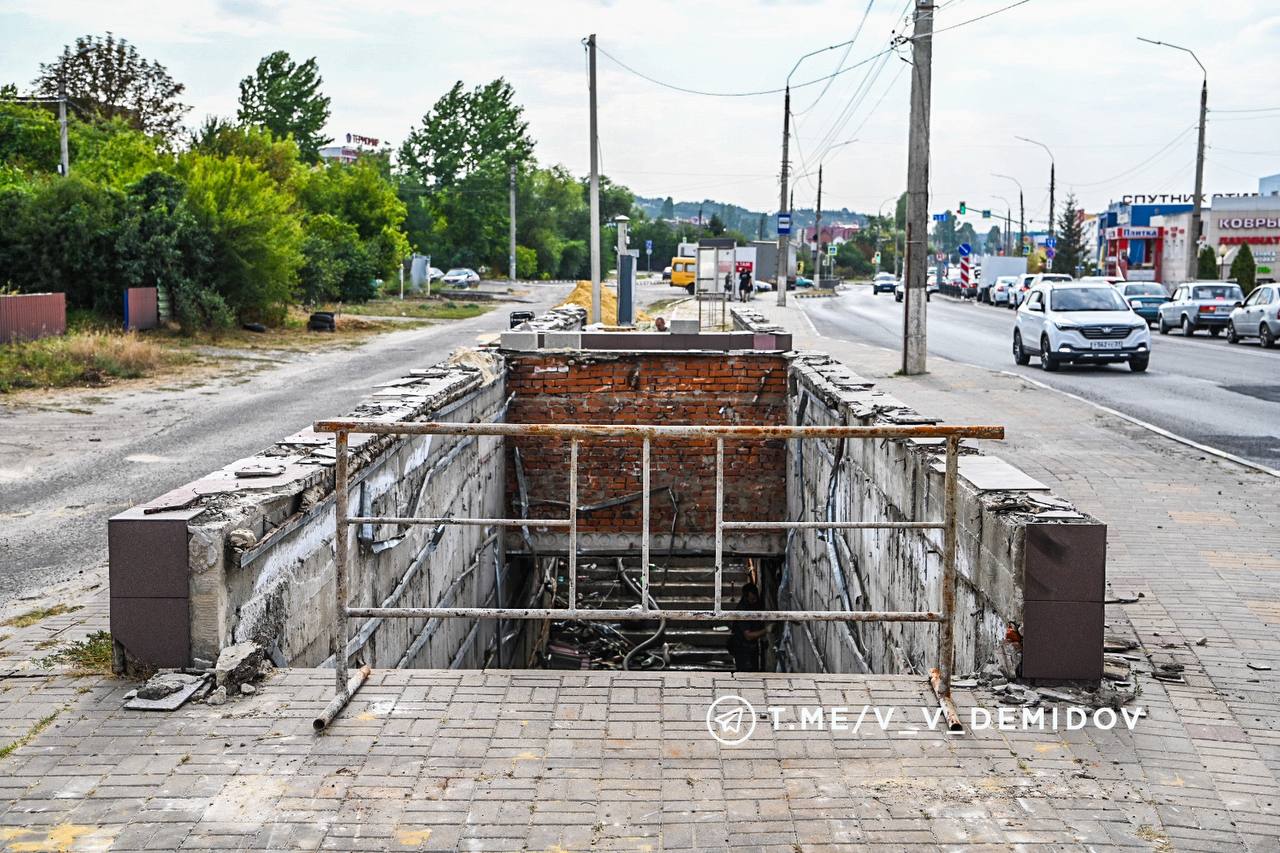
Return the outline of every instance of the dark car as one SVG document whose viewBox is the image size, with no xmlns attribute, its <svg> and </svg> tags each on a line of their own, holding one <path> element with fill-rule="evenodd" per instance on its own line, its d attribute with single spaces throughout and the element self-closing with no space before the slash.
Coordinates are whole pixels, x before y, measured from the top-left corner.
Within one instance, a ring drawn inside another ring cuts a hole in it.
<svg viewBox="0 0 1280 853">
<path fill-rule="evenodd" d="M 1243 292 L 1237 283 L 1228 281 L 1198 281 L 1182 285 L 1175 291 L 1170 300 L 1159 307 L 1157 323 L 1160 332 L 1165 335 L 1173 328 L 1180 328 L 1183 335 L 1190 336 L 1200 329 L 1206 329 L 1216 337 L 1227 327 L 1232 311 L 1244 301 Z"/>
<path fill-rule="evenodd" d="M 1160 306 L 1171 300 L 1161 284 L 1154 282 L 1128 282 L 1115 284 L 1116 288 L 1136 313 L 1150 324 L 1154 324 L 1158 319 L 1160 311 Z"/>
<path fill-rule="evenodd" d="M 897 283 L 897 278 L 893 273 L 885 272 L 880 272 L 875 275 L 872 284 L 872 291 L 874 295 L 883 292 L 893 292 L 894 288 Z"/>
</svg>

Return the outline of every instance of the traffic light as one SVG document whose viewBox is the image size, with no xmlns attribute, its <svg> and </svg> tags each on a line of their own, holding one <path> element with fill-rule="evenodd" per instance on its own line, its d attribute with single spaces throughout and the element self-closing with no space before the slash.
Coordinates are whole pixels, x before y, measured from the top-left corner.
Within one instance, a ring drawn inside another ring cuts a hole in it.
<svg viewBox="0 0 1280 853">
<path fill-rule="evenodd" d="M 959 201 L 959 213 L 963 216 L 966 212 L 966 203 L 963 201 Z"/>
</svg>

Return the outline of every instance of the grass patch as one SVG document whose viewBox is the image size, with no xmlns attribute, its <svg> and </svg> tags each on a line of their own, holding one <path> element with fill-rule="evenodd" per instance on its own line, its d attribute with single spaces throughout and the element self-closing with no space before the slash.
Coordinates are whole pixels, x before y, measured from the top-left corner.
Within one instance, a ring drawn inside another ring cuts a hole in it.
<svg viewBox="0 0 1280 853">
<path fill-rule="evenodd" d="M 113 659 L 113 646 L 111 634 L 106 631 L 97 631 L 80 641 L 74 641 L 47 657 L 40 659 L 40 665 L 47 668 L 60 664 L 74 665 L 79 672 L 99 674 L 111 674 Z"/>
<path fill-rule="evenodd" d="M 458 301 L 450 299 L 420 298 L 394 299 L 378 299 L 363 303 L 338 306 L 334 305 L 325 306 L 322 310 L 338 311 L 340 315 L 361 316 L 405 317 L 441 320 L 454 320 L 467 319 L 484 314 L 496 307 L 493 303 Z"/>
<path fill-rule="evenodd" d="M 76 604 L 71 606 L 59 603 L 51 607 L 35 609 L 6 620 L 0 624 L 7 627 L 23 628 L 28 627 L 48 618 L 73 612 L 82 608 Z"/>
<path fill-rule="evenodd" d="M 0 759 L 6 758 L 17 749 L 27 744 L 49 726 L 63 710 L 58 709 L 40 720 L 29 730 L 19 738 L 5 746 L 0 748 Z"/>
<path fill-rule="evenodd" d="M 161 346 L 154 341 L 132 333 L 90 330 L 0 346 L 0 393 L 29 388 L 57 388 L 77 386 L 100 386 L 114 379 L 138 378 L 151 375 L 163 368 L 190 361 L 190 356 Z"/>
</svg>

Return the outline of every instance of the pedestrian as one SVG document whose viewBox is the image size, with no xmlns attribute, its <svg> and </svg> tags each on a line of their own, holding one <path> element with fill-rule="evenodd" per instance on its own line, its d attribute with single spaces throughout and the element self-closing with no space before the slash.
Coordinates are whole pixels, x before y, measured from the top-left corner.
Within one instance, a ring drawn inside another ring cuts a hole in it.
<svg viewBox="0 0 1280 853">
<path fill-rule="evenodd" d="M 753 288 L 751 270 L 745 267 L 739 274 L 739 289 L 741 301 L 745 302 L 753 299 Z"/>
<path fill-rule="evenodd" d="M 734 672 L 753 672 L 760 671 L 762 667 L 761 645 L 760 640 L 770 631 L 766 622 L 741 620 L 730 623 L 730 637 L 728 641 L 728 650 L 734 657 Z M 736 610 L 741 611 L 758 611 L 762 602 L 756 583 L 749 582 L 744 585 Z"/>
<path fill-rule="evenodd" d="M 726 271 L 724 282 L 724 295 L 727 300 L 732 300 L 734 289 L 732 271 Z"/>
</svg>

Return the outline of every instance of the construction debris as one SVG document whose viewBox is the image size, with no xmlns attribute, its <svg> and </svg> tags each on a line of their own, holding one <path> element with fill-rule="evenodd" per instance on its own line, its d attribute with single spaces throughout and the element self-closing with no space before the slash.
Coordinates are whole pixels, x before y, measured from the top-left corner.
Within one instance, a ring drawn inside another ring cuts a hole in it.
<svg viewBox="0 0 1280 853">
<path fill-rule="evenodd" d="M 242 685 L 258 677 L 260 664 L 264 660 L 265 650 L 256 643 L 246 642 L 227 647 L 222 650 L 215 665 L 214 672 L 217 686 L 226 693 L 238 693 Z"/>
<path fill-rule="evenodd" d="M 208 674 L 195 674 L 173 671 L 165 671 L 155 675 L 139 688 L 127 694 L 125 708 L 133 710 L 173 711 L 180 707 L 208 682 Z"/>
</svg>

